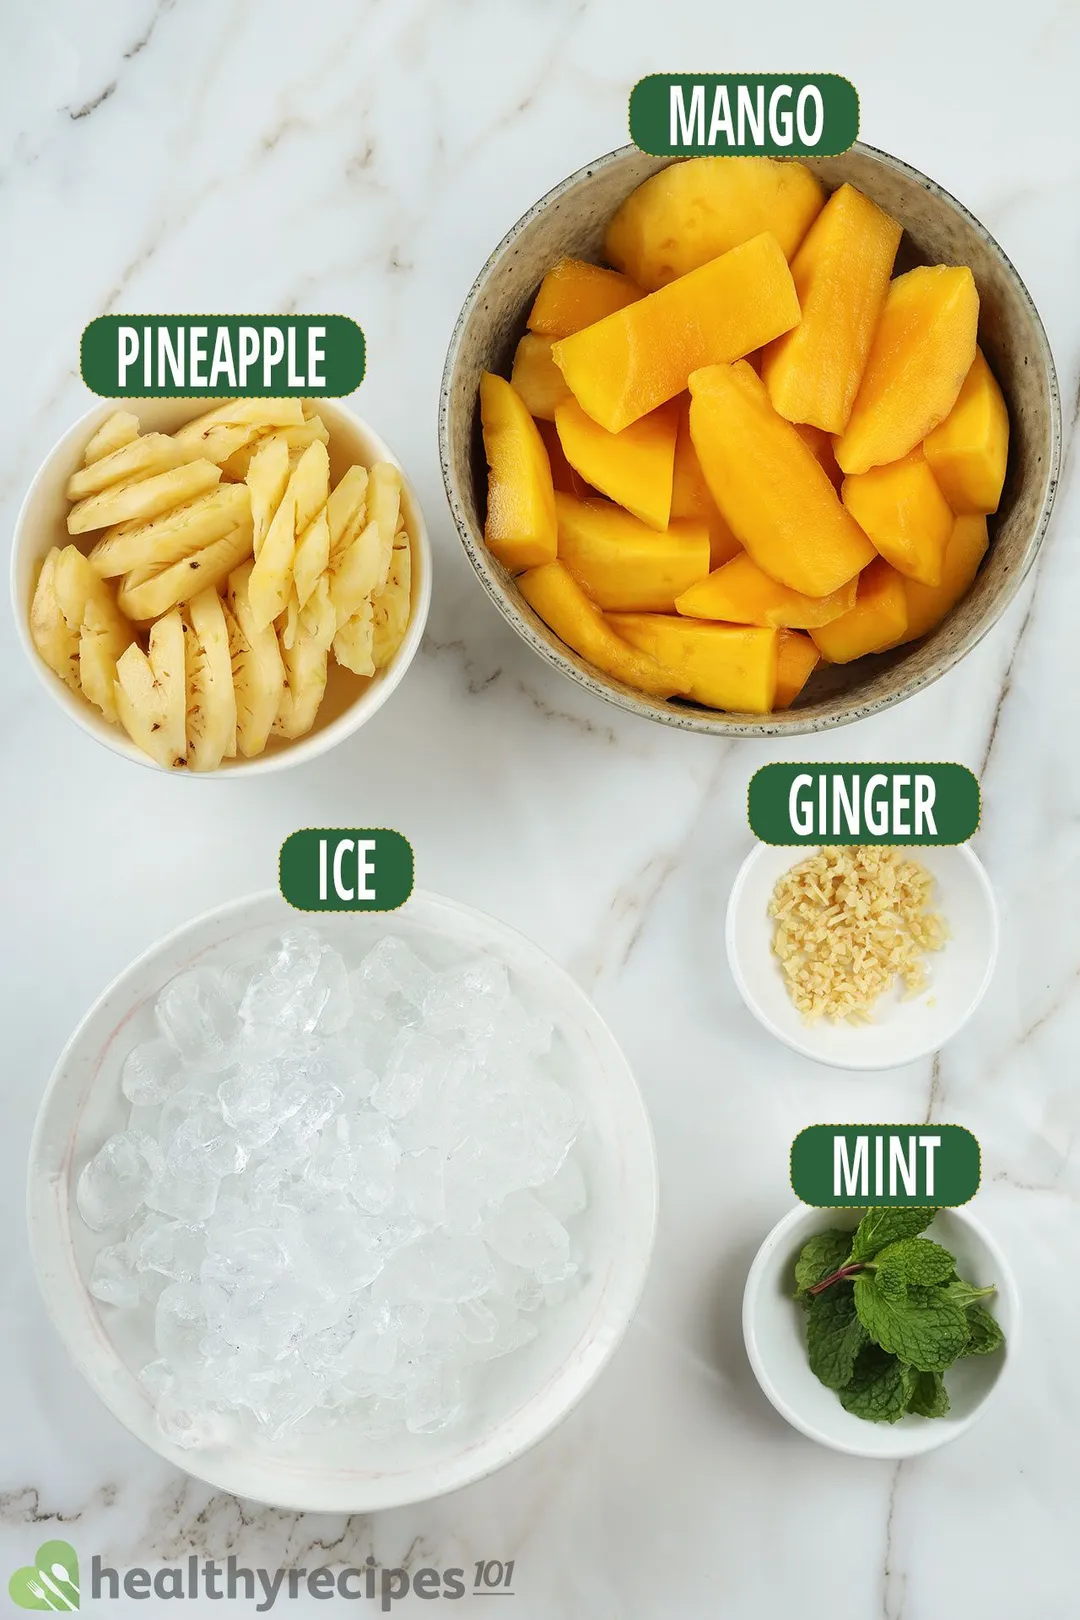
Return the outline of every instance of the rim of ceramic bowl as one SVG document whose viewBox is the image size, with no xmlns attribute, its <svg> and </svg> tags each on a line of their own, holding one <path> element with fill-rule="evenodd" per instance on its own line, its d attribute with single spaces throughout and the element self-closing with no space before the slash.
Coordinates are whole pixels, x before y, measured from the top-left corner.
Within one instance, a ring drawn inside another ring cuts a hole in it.
<svg viewBox="0 0 1080 1620">
<path fill-rule="evenodd" d="M 1020 1349 L 1022 1330 L 1022 1306 L 1014 1271 L 996 1238 L 966 1206 L 948 1208 L 941 1211 L 971 1229 L 994 1261 L 996 1293 L 1004 1301 L 1008 1332 L 1007 1353 L 995 1380 L 966 1418 L 952 1422 L 945 1429 L 930 1421 L 916 1433 L 926 1436 L 922 1443 L 873 1452 L 830 1434 L 806 1419 L 779 1391 L 761 1352 L 755 1314 L 776 1253 L 788 1237 L 809 1216 L 816 1215 L 827 1221 L 830 1211 L 800 1203 L 781 1218 L 767 1234 L 751 1263 L 743 1293 L 742 1322 L 744 1345 L 756 1381 L 771 1405 L 792 1427 L 814 1442 L 847 1455 L 884 1462 L 926 1454 L 958 1439 L 979 1421 L 1011 1375 Z M 867 1429 L 883 1429 L 885 1425 L 867 1425 Z"/>
<path fill-rule="evenodd" d="M 42 659 L 32 640 L 24 580 L 19 577 L 28 540 L 27 517 L 36 494 L 53 478 L 56 459 L 68 446 L 77 447 L 93 423 L 110 409 L 163 404 L 162 399 L 134 399 L 97 401 L 55 441 L 41 462 L 25 494 L 14 525 L 9 572 L 9 595 L 19 643 L 38 680 L 55 704 L 93 740 L 113 754 L 173 780 L 232 781 L 276 773 L 320 757 L 356 732 L 381 709 L 405 676 L 421 645 L 432 598 L 432 549 L 425 517 L 414 487 L 400 459 L 376 430 L 339 398 L 319 400 L 319 405 L 341 413 L 369 444 L 373 459 L 387 460 L 398 468 L 414 519 L 409 536 L 418 565 L 414 570 L 409 625 L 389 665 L 326 726 L 252 759 L 240 757 L 212 771 L 166 770 L 135 745 L 118 725 L 111 725 L 85 700 L 68 689 Z M 210 410 L 220 401 L 191 401 Z"/>
<path fill-rule="evenodd" d="M 160 1435 L 150 1416 L 145 1426 L 132 1422 L 126 1392 L 137 1378 L 96 1321 L 97 1306 L 75 1257 L 68 1221 L 79 1111 L 85 1107 L 112 1039 L 132 1015 L 133 987 L 189 938 L 201 940 L 188 964 L 233 937 L 287 919 L 289 909 L 277 890 L 264 890 L 215 905 L 153 940 L 117 973 L 94 1000 L 64 1044 L 38 1104 L 27 1160 L 25 1203 L 31 1258 L 36 1282 L 54 1328 L 75 1370 L 117 1421 L 138 1440 L 174 1466 L 212 1486 L 289 1511 L 370 1512 L 432 1500 L 485 1479 L 528 1452 L 561 1425 L 602 1375 L 634 1322 L 651 1267 L 658 1220 L 659 1178 L 655 1139 L 643 1092 L 619 1042 L 592 999 L 562 964 L 526 934 L 481 909 L 432 891 L 417 889 L 409 899 L 424 912 L 460 919 L 465 929 L 480 929 L 489 942 L 542 964 L 581 1010 L 613 1065 L 605 1082 L 613 1087 L 631 1166 L 637 1172 L 621 1230 L 625 1242 L 612 1264 L 610 1297 L 594 1313 L 566 1364 L 456 1458 L 431 1465 L 434 1486 L 418 1490 L 415 1480 L 420 1468 L 372 1476 L 351 1489 L 316 1484 L 263 1493 L 231 1468 L 199 1463 L 200 1454 L 183 1450 Z M 118 1017 L 109 1004 L 120 996 L 125 1010 L 106 1040 L 81 1051 L 104 1015 L 106 1024 Z M 58 1095 L 66 1084 L 77 1089 L 62 1105 L 76 1117 L 57 1135 Z M 282 1478 L 289 1470 L 289 1460 L 273 1459 Z"/>
<path fill-rule="evenodd" d="M 997 241 L 977 217 L 939 183 L 896 156 L 858 141 L 849 150 L 872 158 L 898 172 L 950 206 L 978 234 L 1010 278 L 1028 311 L 1050 400 L 1049 464 L 1043 501 L 1020 567 L 1012 574 L 1008 589 L 984 618 L 938 657 L 928 670 L 912 676 L 894 692 L 855 705 L 850 713 L 800 721 L 798 707 L 760 718 L 727 716 L 721 711 L 656 707 L 636 690 L 580 666 L 536 630 L 508 592 L 503 571 L 495 563 L 467 515 L 449 451 L 453 384 L 465 329 L 486 288 L 489 274 L 520 234 L 567 191 L 641 149 L 632 144 L 619 147 L 578 168 L 542 196 L 512 226 L 488 256 L 472 284 L 454 326 L 443 368 L 438 415 L 439 456 L 445 491 L 457 532 L 474 571 L 502 616 L 547 663 L 602 700 L 632 714 L 687 731 L 723 737 L 782 738 L 822 732 L 860 721 L 890 708 L 932 685 L 965 658 L 1000 620 L 1037 558 L 1050 520 L 1060 474 L 1061 446 L 1060 396 L 1055 365 L 1043 323 L 1026 284 Z"/>
<path fill-rule="evenodd" d="M 775 1039 L 800 1055 L 824 1067 L 854 1073 L 869 1073 L 908 1066 L 934 1055 L 957 1036 L 971 1021 L 986 996 L 996 968 L 1000 946 L 1000 916 L 994 888 L 984 864 L 967 844 L 951 846 L 951 852 L 969 865 L 986 903 L 990 921 L 986 962 L 978 987 L 962 1017 L 949 1034 L 907 1055 L 884 1062 L 857 1062 L 824 1055 L 809 1041 L 799 1039 L 774 1023 L 752 992 L 743 971 L 741 948 L 737 945 L 738 915 L 753 868 L 776 847 L 758 841 L 741 863 L 730 892 L 725 915 L 725 949 L 731 975 L 743 1004 L 761 1026 Z M 811 855 L 813 849 L 792 847 L 793 861 Z M 912 846 L 915 857 L 919 854 L 918 846 Z"/>
</svg>

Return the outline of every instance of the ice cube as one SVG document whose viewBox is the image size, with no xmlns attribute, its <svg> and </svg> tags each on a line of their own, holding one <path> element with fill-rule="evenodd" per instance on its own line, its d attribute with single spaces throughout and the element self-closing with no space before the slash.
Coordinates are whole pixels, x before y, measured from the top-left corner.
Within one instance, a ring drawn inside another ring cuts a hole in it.
<svg viewBox="0 0 1080 1620">
<path fill-rule="evenodd" d="M 152 1186 L 146 1197 L 147 1207 L 178 1220 L 193 1223 L 204 1221 L 214 1213 L 220 1186 L 220 1177 L 206 1163 L 195 1158 L 184 1158 L 178 1162 L 171 1159 L 167 1160 L 164 1174 Z"/>
<path fill-rule="evenodd" d="M 182 1068 L 179 1054 L 173 1045 L 162 1036 L 137 1045 L 128 1054 L 121 1071 L 121 1088 L 125 1096 L 133 1105 L 144 1107 L 160 1104 L 181 1084 Z"/>
<path fill-rule="evenodd" d="M 534 1189 L 536 1195 L 559 1221 L 565 1222 L 587 1207 L 587 1192 L 584 1176 L 578 1161 L 572 1156 L 568 1156 L 552 1179 Z"/>
<path fill-rule="evenodd" d="M 372 1282 L 383 1268 L 384 1257 L 366 1245 L 355 1207 L 339 1206 L 326 1206 L 306 1216 L 301 1223 L 301 1232 L 320 1275 L 328 1287 L 338 1293 L 350 1294 Z"/>
<path fill-rule="evenodd" d="M 199 1285 L 188 1282 L 173 1282 L 167 1286 L 158 1299 L 155 1316 L 155 1343 L 159 1356 L 167 1362 L 179 1378 L 196 1372 L 201 1364 L 201 1342 L 207 1330 L 207 1317 Z"/>
<path fill-rule="evenodd" d="M 288 1274 L 289 1256 L 285 1241 L 279 1232 L 257 1227 L 222 1236 L 212 1231 L 207 1236 L 207 1253 L 201 1267 L 203 1281 L 216 1283 L 229 1290 L 243 1289 L 253 1296 L 262 1294 Z"/>
<path fill-rule="evenodd" d="M 189 970 L 173 979 L 160 994 L 155 1011 L 164 1034 L 186 1064 L 212 1072 L 226 1068 L 233 1061 L 239 1030 L 236 1012 L 226 993 L 221 975 L 208 968 Z"/>
<path fill-rule="evenodd" d="M 503 964 L 492 959 L 482 959 L 465 965 L 448 969 L 438 974 L 425 997 L 423 1008 L 425 1029 L 432 1034 L 461 1032 L 473 1037 L 490 1035 L 497 1029 L 510 1004 L 510 989 L 507 971 Z"/>
<path fill-rule="evenodd" d="M 461 1383 L 452 1371 L 433 1367 L 429 1373 L 420 1376 L 410 1388 L 405 1400 L 405 1420 L 407 1429 L 414 1434 L 427 1434 L 439 1432 L 451 1424 L 462 1412 Z"/>
<path fill-rule="evenodd" d="M 541 1282 L 554 1281 L 567 1274 L 569 1262 L 569 1237 L 565 1229 L 552 1213 L 529 1192 L 519 1191 L 509 1195 L 484 1223 L 483 1236 L 495 1252 L 511 1263 L 536 1272 Z"/>
<path fill-rule="evenodd" d="M 201 1226 L 165 1218 L 154 1212 L 146 1217 L 128 1241 L 134 1267 L 141 1272 L 151 1270 L 177 1281 L 192 1281 L 198 1277 L 205 1251 L 205 1240 Z"/>
<path fill-rule="evenodd" d="M 358 975 L 362 993 L 365 986 L 385 1002 L 396 995 L 416 1010 L 423 1006 L 434 978 L 433 973 L 405 941 L 398 936 L 386 935 L 367 954 L 361 964 Z"/>
<path fill-rule="evenodd" d="M 98 1252 L 92 1269 L 89 1286 L 90 1292 L 95 1298 L 117 1307 L 130 1309 L 136 1307 L 140 1301 L 139 1281 L 133 1267 L 129 1248 L 126 1243 L 106 1246 Z"/>
<path fill-rule="evenodd" d="M 153 1184 L 155 1164 L 147 1152 L 148 1139 L 130 1132 L 112 1135 L 83 1168 L 77 1184 L 76 1201 L 83 1220 L 92 1230 L 100 1231 L 128 1222 L 143 1203 Z"/>
<path fill-rule="evenodd" d="M 425 1303 L 453 1303 L 482 1296 L 492 1285 L 495 1275 L 490 1256 L 481 1240 L 468 1236 L 454 1237 L 442 1232 L 432 1232 L 398 1251 L 388 1263 L 386 1271 L 392 1271 L 393 1286 L 401 1290 L 405 1297 Z"/>
</svg>

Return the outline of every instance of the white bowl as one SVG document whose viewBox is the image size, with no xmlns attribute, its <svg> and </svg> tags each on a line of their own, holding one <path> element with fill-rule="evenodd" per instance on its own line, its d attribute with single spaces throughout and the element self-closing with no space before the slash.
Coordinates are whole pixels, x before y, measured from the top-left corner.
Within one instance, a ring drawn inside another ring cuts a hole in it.
<svg viewBox="0 0 1080 1620">
<path fill-rule="evenodd" d="M 799 1206 L 788 1213 L 772 1230 L 758 1252 L 748 1274 L 743 1301 L 743 1333 L 750 1364 L 763 1391 L 777 1411 L 802 1434 L 830 1448 L 857 1456 L 896 1459 L 932 1451 L 963 1434 L 981 1415 L 1017 1357 L 1020 1323 L 1020 1302 L 1012 1270 L 994 1239 L 966 1209 L 941 1210 L 928 1233 L 956 1255 L 959 1274 L 980 1287 L 996 1284 L 997 1292 L 985 1302 L 1005 1333 L 1006 1344 L 998 1353 L 961 1359 L 944 1375 L 952 1409 L 945 1417 L 931 1420 L 909 1415 L 894 1424 L 875 1423 L 853 1416 L 843 1408 L 836 1393 L 821 1383 L 810 1369 L 806 1347 L 804 1309 L 794 1299 L 794 1265 L 802 1247 L 813 1235 L 830 1227 L 854 1228 L 861 1212 L 854 1210 L 831 1210 Z"/>
<path fill-rule="evenodd" d="M 55 1324 L 77 1368 L 116 1417 L 160 1456 L 220 1489 L 296 1511 L 364 1512 L 425 1500 L 478 1480 L 520 1455 L 558 1424 L 591 1385 L 623 1337 L 644 1286 L 654 1238 L 657 1192 L 655 1153 L 646 1110 L 626 1060 L 594 1007 L 568 974 L 524 937 L 481 913 L 434 895 L 418 893 L 394 916 L 330 913 L 313 920 L 322 933 L 354 952 L 389 931 L 404 935 L 435 963 L 484 952 L 506 963 L 526 1004 L 551 1016 L 567 1047 L 571 1079 L 588 1118 L 577 1149 L 591 1189 L 580 1231 L 590 1266 L 578 1292 L 544 1314 L 540 1335 L 520 1352 L 488 1364 L 471 1412 L 460 1426 L 441 1434 L 374 1442 L 351 1436 L 347 1427 L 306 1439 L 300 1449 L 262 1447 L 249 1440 L 190 1452 L 165 1440 L 136 1372 L 154 1357 L 151 1331 L 140 1313 L 119 1313 L 91 1298 L 86 1283 L 97 1252 L 110 1238 L 86 1229 L 74 1205 L 74 1181 L 85 1160 L 124 1120 L 127 1108 L 119 1087 L 120 1062 L 133 1043 L 154 1032 L 153 999 L 172 975 L 197 960 L 225 963 L 252 955 L 298 916 L 274 893 L 235 901 L 194 920 L 150 948 L 104 992 L 65 1047 L 41 1104 L 31 1147 L 28 1190 L 29 1230 L 38 1281 Z"/>
<path fill-rule="evenodd" d="M 781 967 L 771 948 L 775 924 L 766 912 L 775 884 L 786 871 L 815 852 L 811 849 L 758 845 L 743 862 L 730 894 L 726 920 L 726 947 L 733 978 L 746 1006 L 769 1032 L 799 1053 L 821 1063 L 849 1070 L 878 1070 L 912 1063 L 936 1052 L 969 1021 L 988 989 L 998 953 L 998 919 L 994 893 L 983 865 L 966 845 L 911 848 L 910 855 L 932 873 L 936 885 L 930 906 L 944 918 L 950 935 L 942 951 L 927 953 L 928 985 L 923 993 L 905 1000 L 897 984 L 875 1004 L 873 1024 L 806 1022 L 792 1003 Z"/>
<path fill-rule="evenodd" d="M 412 594 L 410 619 L 403 642 L 386 668 L 369 680 L 339 667 L 331 657 L 326 693 L 313 730 L 297 740 L 272 739 L 262 756 L 226 760 L 213 772 L 171 771 L 173 777 L 209 778 L 272 773 L 320 756 L 352 734 L 378 711 L 402 679 L 420 645 L 430 605 L 432 560 L 429 538 L 420 506 L 397 457 L 369 426 L 338 401 L 322 399 L 316 404 L 329 432 L 331 478 L 335 482 L 352 463 L 370 466 L 378 459 L 393 462 L 402 473 L 402 506 L 412 544 Z M 156 771 L 164 769 L 136 746 L 119 726 L 110 724 L 94 706 L 69 689 L 39 656 L 30 634 L 29 613 L 40 563 L 53 545 L 80 544 L 86 537 L 70 537 L 65 524 L 70 504 L 65 494 L 67 479 L 82 463 L 85 446 L 98 427 L 118 408 L 137 413 L 143 431 L 171 431 L 213 407 L 215 402 L 202 399 L 127 399 L 100 402 L 75 423 L 46 456 L 30 485 L 16 521 L 12 547 L 11 594 L 16 627 L 26 655 L 49 695 L 83 730 L 117 754 Z"/>
</svg>

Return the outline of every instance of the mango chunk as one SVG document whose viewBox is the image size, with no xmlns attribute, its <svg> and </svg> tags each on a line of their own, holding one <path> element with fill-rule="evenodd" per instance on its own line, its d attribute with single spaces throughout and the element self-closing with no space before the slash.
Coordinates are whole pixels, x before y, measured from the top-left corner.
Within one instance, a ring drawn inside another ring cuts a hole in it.
<svg viewBox="0 0 1080 1620">
<path fill-rule="evenodd" d="M 647 290 L 655 290 L 761 233 L 772 232 L 786 258 L 790 260 L 824 202 L 824 190 L 812 172 L 802 164 L 766 158 L 699 157 L 670 165 L 648 179 L 626 198 L 607 227 L 603 255 Z"/>
<path fill-rule="evenodd" d="M 711 494 L 736 535 L 758 567 L 782 584 L 809 597 L 826 597 L 844 585 L 875 557 L 874 548 L 842 504 L 821 464 L 793 426 L 774 411 L 763 384 L 746 363 L 711 367 L 695 372 L 690 379 L 690 430 Z"/>
<path fill-rule="evenodd" d="M 790 266 L 803 313 L 799 324 L 765 348 L 761 373 L 776 411 L 792 422 L 812 424 L 830 434 L 843 432 L 851 413 L 886 295 L 903 227 L 855 188 L 847 183 L 835 191 L 811 225 Z"/>
<path fill-rule="evenodd" d="M 980 348 L 950 413 L 927 437 L 922 445 L 928 463 L 952 510 L 958 514 L 991 514 L 997 510 L 1005 478 L 1009 438 L 1009 417 L 1003 394 Z"/>
<path fill-rule="evenodd" d="M 557 554 L 557 523 L 550 465 L 539 431 L 523 401 L 508 381 L 487 371 L 481 376 L 480 393 L 483 438 L 489 473 L 485 539 L 490 551 L 513 573 L 554 560 Z"/>
<path fill-rule="evenodd" d="M 602 671 L 627 685 L 660 697 L 668 697 L 687 690 L 683 676 L 636 649 L 620 637 L 563 564 L 557 561 L 524 572 L 518 581 L 522 595 L 541 619 L 571 648 Z"/>
<path fill-rule="evenodd" d="M 950 414 L 975 357 L 980 295 L 969 267 L 921 266 L 891 281 L 848 424 L 835 446 L 837 462 L 846 474 L 859 473 L 903 458 Z"/>
<path fill-rule="evenodd" d="M 540 420 L 536 423 L 548 455 L 554 490 L 570 494 L 582 499 L 599 493 L 579 475 L 566 459 L 554 421 Z"/>
<path fill-rule="evenodd" d="M 573 398 L 568 398 L 556 407 L 555 424 L 564 453 L 571 466 L 589 483 L 655 529 L 666 529 L 670 517 L 677 411 L 673 405 L 663 406 L 614 435 L 598 425 Z"/>
<path fill-rule="evenodd" d="M 826 597 L 812 598 L 782 585 L 763 572 L 747 553 L 743 552 L 698 583 L 693 584 L 676 599 L 675 610 L 690 617 L 765 627 L 803 629 L 825 625 L 851 610 L 856 602 L 857 576 Z"/>
<path fill-rule="evenodd" d="M 526 331 L 519 342 L 514 357 L 510 380 L 532 417 L 554 422 L 556 405 L 571 397 L 564 378 L 551 356 L 551 340 Z"/>
<path fill-rule="evenodd" d="M 568 336 L 598 321 L 642 297 L 645 291 L 624 274 L 571 257 L 563 257 L 544 276 L 526 322 L 530 330 L 553 339 Z"/>
<path fill-rule="evenodd" d="M 683 679 L 687 695 L 705 706 L 734 712 L 769 713 L 774 705 L 777 680 L 779 635 L 775 630 L 710 623 L 659 614 L 611 614 L 608 621 L 622 637 Z"/>
<path fill-rule="evenodd" d="M 953 514 L 932 473 L 921 448 L 917 448 L 899 461 L 845 478 L 841 491 L 844 504 L 882 556 L 904 575 L 932 587 L 940 582 L 945 547 L 953 528 Z"/>
<path fill-rule="evenodd" d="M 708 529 L 710 541 L 710 567 L 716 569 L 743 550 L 711 495 L 694 448 L 689 425 L 690 396 L 688 392 L 679 397 L 679 415 L 674 457 L 671 508 L 671 518 L 690 518 L 703 521 Z"/>
<path fill-rule="evenodd" d="M 709 534 L 703 523 L 676 519 L 665 532 L 656 531 L 616 505 L 604 500 L 581 501 L 557 492 L 558 556 L 589 595 L 603 610 L 672 612 L 677 596 L 709 573 Z"/>
<path fill-rule="evenodd" d="M 760 234 L 597 323 L 554 344 L 552 354 L 573 393 L 588 415 L 614 434 L 684 391 L 690 373 L 704 366 L 733 361 L 796 325 L 801 312 L 789 268 L 775 236 Z"/>
<path fill-rule="evenodd" d="M 866 568 L 859 578 L 856 602 L 852 610 L 829 624 L 809 631 L 821 655 L 831 663 L 841 664 L 894 645 L 904 638 L 908 621 L 905 579 L 880 556 Z"/>
<path fill-rule="evenodd" d="M 812 424 L 795 423 L 796 430 L 811 450 L 829 477 L 831 483 L 838 491 L 843 480 L 843 474 L 836 461 L 832 436 Z"/>
<path fill-rule="evenodd" d="M 921 637 L 936 627 L 969 590 L 975 579 L 989 543 L 985 516 L 968 514 L 957 517 L 945 550 L 940 583 L 935 586 L 927 586 L 910 579 L 903 581 L 907 606 L 907 625 L 899 640 L 906 642 Z"/>
<path fill-rule="evenodd" d="M 778 675 L 774 708 L 778 710 L 789 708 L 800 694 L 820 660 L 821 655 L 809 636 L 793 631 L 781 631 L 779 636 Z"/>
</svg>

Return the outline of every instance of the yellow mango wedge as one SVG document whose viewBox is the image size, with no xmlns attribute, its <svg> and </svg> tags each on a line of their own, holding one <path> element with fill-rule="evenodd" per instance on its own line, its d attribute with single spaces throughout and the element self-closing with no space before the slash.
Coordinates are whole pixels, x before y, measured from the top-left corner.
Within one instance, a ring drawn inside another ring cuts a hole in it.
<svg viewBox="0 0 1080 1620">
<path fill-rule="evenodd" d="M 600 320 L 642 297 L 645 290 L 624 274 L 571 257 L 563 257 L 544 277 L 526 322 L 531 331 L 553 339 L 568 336 Z"/>
<path fill-rule="evenodd" d="M 824 203 L 824 189 L 806 165 L 766 158 L 697 157 L 668 166 L 644 182 L 622 203 L 606 229 L 604 256 L 649 291 L 657 289 L 761 233 L 771 231 L 786 258 L 791 258 Z"/>
<path fill-rule="evenodd" d="M 810 634 L 821 655 L 831 663 L 842 664 L 892 646 L 904 638 L 908 621 L 908 612 L 904 577 L 882 558 L 877 558 L 860 575 L 855 607 L 851 611 L 827 625 L 811 630 Z"/>
<path fill-rule="evenodd" d="M 846 427 L 835 446 L 837 462 L 847 475 L 902 459 L 950 414 L 975 357 L 980 298 L 970 268 L 939 265 L 917 267 L 891 282 L 874 336 L 859 390 Z"/>
<path fill-rule="evenodd" d="M 622 637 L 683 679 L 687 695 L 703 705 L 732 712 L 763 713 L 772 712 L 777 682 L 779 635 L 775 630 L 702 622 L 676 616 L 618 613 L 609 615 L 609 622 Z"/>
<path fill-rule="evenodd" d="M 599 322 L 555 343 L 551 353 L 584 411 L 610 432 L 617 433 L 682 392 L 692 371 L 705 366 L 734 361 L 796 325 L 800 318 L 798 299 L 787 262 L 775 237 L 762 233 Z"/>
<path fill-rule="evenodd" d="M 708 528 L 710 540 L 710 567 L 715 569 L 738 554 L 742 548 L 709 491 L 691 436 L 689 422 L 690 394 L 679 395 L 679 418 L 674 457 L 671 506 L 671 519 L 688 518 L 704 522 Z"/>
<path fill-rule="evenodd" d="M 519 341 L 514 357 L 510 381 L 533 418 L 554 422 L 556 405 L 572 397 L 564 378 L 551 356 L 552 340 L 527 331 Z"/>
<path fill-rule="evenodd" d="M 566 459 L 584 480 L 655 529 L 666 529 L 670 515 L 674 456 L 677 425 L 677 407 L 673 404 L 663 406 L 616 434 L 609 433 L 588 416 L 575 399 L 569 397 L 555 408 L 555 424 Z"/>
<path fill-rule="evenodd" d="M 760 569 L 792 590 L 811 597 L 826 597 L 844 585 L 875 557 L 874 548 L 842 504 L 822 465 L 794 427 L 774 410 L 763 384 L 747 363 L 730 366 L 711 366 L 691 375 L 690 426 L 694 443 L 709 489 L 733 531 Z"/>
<path fill-rule="evenodd" d="M 790 589 L 765 574 L 745 551 L 684 591 L 675 601 L 676 612 L 695 618 L 771 628 L 805 629 L 825 625 L 852 609 L 856 602 L 857 575 L 827 597 L 813 598 Z"/>
<path fill-rule="evenodd" d="M 821 658 L 819 651 L 809 636 L 793 631 L 781 631 L 779 637 L 778 674 L 774 709 L 779 710 L 789 708 L 802 691 Z"/>
<path fill-rule="evenodd" d="M 513 573 L 553 561 L 557 553 L 557 525 L 551 472 L 546 451 L 535 422 L 510 382 L 487 371 L 481 376 L 480 393 L 483 438 L 489 473 L 485 540 L 491 552 Z"/>
<path fill-rule="evenodd" d="M 957 516 L 945 551 L 940 582 L 935 587 L 927 586 L 910 579 L 904 581 L 907 615 L 906 629 L 899 639 L 905 642 L 921 637 L 935 628 L 971 588 L 989 545 L 985 515 L 970 515 Z"/>
<path fill-rule="evenodd" d="M 611 502 L 596 499 L 583 501 L 556 492 L 559 561 L 563 562 L 595 603 L 604 610 L 672 612 L 678 594 L 707 576 L 709 565 L 709 536 L 704 524 L 690 520 L 675 520 L 664 532 L 658 532 Z"/>
<path fill-rule="evenodd" d="M 953 512 L 960 514 L 990 514 L 997 511 L 1006 473 L 1009 437 L 1009 416 L 1002 392 L 980 348 L 950 414 L 925 439 L 922 446 L 928 463 Z"/>
<path fill-rule="evenodd" d="M 517 580 L 522 595 L 536 613 L 567 645 L 600 670 L 626 685 L 659 697 L 668 697 L 686 691 L 685 677 L 637 650 L 620 636 L 562 563 L 557 561 L 527 571 Z"/>
<path fill-rule="evenodd" d="M 844 504 L 870 539 L 878 553 L 904 575 L 931 587 L 940 583 L 945 548 L 953 527 L 953 514 L 932 473 L 921 448 L 917 448 L 899 461 L 845 478 L 841 491 Z"/>
<path fill-rule="evenodd" d="M 836 461 L 832 436 L 815 426 L 809 424 L 795 423 L 796 431 L 811 450 L 825 471 L 834 487 L 839 491 L 843 478 L 843 474 Z"/>
<path fill-rule="evenodd" d="M 765 347 L 761 373 L 776 411 L 790 421 L 811 424 L 831 434 L 842 432 L 849 420 L 885 297 L 903 228 L 854 187 L 846 184 L 834 192 L 809 229 L 790 266 L 803 313 L 798 325 Z"/>
<path fill-rule="evenodd" d="M 538 420 L 537 425 L 548 456 L 554 490 L 576 495 L 580 500 L 598 493 L 579 475 L 567 460 L 553 420 Z"/>
</svg>

